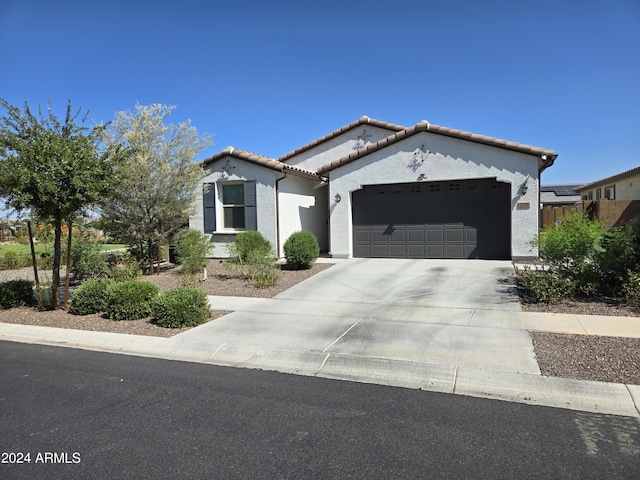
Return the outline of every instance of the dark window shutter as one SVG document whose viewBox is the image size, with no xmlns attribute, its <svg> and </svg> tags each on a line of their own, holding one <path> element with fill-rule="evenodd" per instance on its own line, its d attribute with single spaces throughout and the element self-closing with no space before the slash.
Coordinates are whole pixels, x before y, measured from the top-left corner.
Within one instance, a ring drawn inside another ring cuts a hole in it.
<svg viewBox="0 0 640 480">
<path fill-rule="evenodd" d="M 245 217 L 245 230 L 257 230 L 257 222 L 256 199 L 256 181 L 246 181 L 244 184 L 244 189 Z"/>
<path fill-rule="evenodd" d="M 216 202 L 215 191 L 215 183 L 205 183 L 203 186 L 203 205 L 204 227 L 204 233 L 213 233 L 216 228 L 216 223 L 215 206 Z"/>
</svg>

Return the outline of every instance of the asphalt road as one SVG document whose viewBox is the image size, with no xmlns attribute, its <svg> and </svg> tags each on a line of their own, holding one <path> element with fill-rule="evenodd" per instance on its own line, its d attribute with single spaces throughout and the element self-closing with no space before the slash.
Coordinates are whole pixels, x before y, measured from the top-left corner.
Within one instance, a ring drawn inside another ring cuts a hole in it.
<svg viewBox="0 0 640 480">
<path fill-rule="evenodd" d="M 361 478 L 366 479 L 440 478 L 509 479 L 533 478 L 592 479 L 640 478 L 640 422 L 635 418 L 611 416 L 367 384 L 250 370 L 92 352 L 72 349 L 0 342 L 0 479 L 118 478 L 299 479 Z"/>
</svg>

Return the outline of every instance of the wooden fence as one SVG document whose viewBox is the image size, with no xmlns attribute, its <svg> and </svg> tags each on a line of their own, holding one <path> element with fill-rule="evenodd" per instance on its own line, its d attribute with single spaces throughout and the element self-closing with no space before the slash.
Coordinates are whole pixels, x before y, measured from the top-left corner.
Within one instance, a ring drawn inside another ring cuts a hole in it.
<svg viewBox="0 0 640 480">
<path fill-rule="evenodd" d="M 571 211 L 586 212 L 592 218 L 601 220 L 607 230 L 619 226 L 623 226 L 632 219 L 640 214 L 640 200 L 610 200 L 603 199 L 594 201 L 583 201 L 570 206 L 561 206 L 557 207 L 549 206 L 544 206 L 541 212 L 541 227 L 553 225 L 565 215 Z"/>
</svg>

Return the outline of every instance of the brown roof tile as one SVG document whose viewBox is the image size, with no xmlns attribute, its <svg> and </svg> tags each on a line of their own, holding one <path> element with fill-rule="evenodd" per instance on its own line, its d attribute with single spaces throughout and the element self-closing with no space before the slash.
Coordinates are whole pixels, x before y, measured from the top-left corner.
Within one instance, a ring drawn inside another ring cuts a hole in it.
<svg viewBox="0 0 640 480">
<path fill-rule="evenodd" d="M 314 179 L 319 179 L 319 175 L 315 172 L 295 166 L 288 165 L 276 159 L 267 157 L 244 150 L 229 146 L 223 150 L 204 160 L 201 163 L 203 167 L 219 159 L 229 156 L 265 167 L 277 171 Z"/>
</svg>

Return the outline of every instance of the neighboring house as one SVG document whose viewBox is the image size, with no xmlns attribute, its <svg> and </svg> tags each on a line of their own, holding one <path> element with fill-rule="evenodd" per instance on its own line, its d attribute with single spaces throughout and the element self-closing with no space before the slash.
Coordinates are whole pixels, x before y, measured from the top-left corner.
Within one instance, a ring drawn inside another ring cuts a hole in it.
<svg viewBox="0 0 640 480">
<path fill-rule="evenodd" d="M 227 256 L 226 244 L 233 241 L 236 233 L 248 229 L 257 229 L 273 244 L 279 256 L 283 255 L 282 245 L 292 232 L 304 229 L 316 234 L 321 249 L 338 258 L 361 257 L 527 259 L 536 258 L 537 253 L 530 243 L 538 231 L 539 214 L 538 203 L 540 173 L 558 158 L 554 151 L 421 122 L 410 128 L 364 117 L 276 159 L 229 147 L 202 162 L 205 172 L 196 212 L 190 219 L 190 226 L 210 235 L 216 257 Z"/>
<path fill-rule="evenodd" d="M 576 189 L 584 201 L 605 199 L 610 200 L 640 200 L 640 166 L 621 173 L 599 180 Z"/>
<path fill-rule="evenodd" d="M 585 185 L 583 184 L 563 184 L 561 185 L 542 185 L 540 191 L 540 202 L 542 206 L 567 206 L 576 204 L 582 200 L 580 193 L 575 190 Z"/>
</svg>

